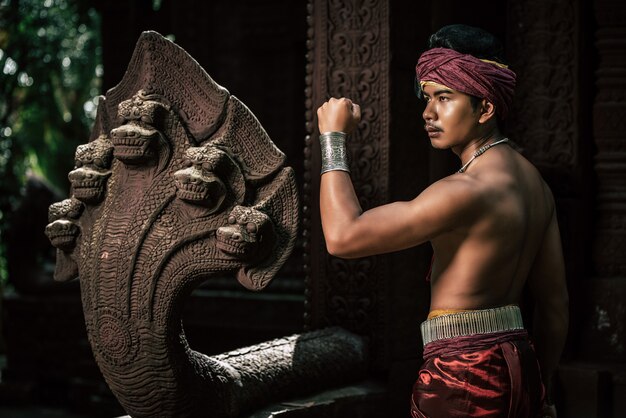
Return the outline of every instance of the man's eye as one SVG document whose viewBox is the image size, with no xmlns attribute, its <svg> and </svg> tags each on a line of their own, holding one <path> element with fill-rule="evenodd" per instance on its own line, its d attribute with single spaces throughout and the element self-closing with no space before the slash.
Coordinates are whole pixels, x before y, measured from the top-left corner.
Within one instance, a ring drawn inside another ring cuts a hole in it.
<svg viewBox="0 0 626 418">
<path fill-rule="evenodd" d="M 448 101 L 449 99 L 449 97 L 445 96 L 439 96 L 439 101 Z"/>
</svg>

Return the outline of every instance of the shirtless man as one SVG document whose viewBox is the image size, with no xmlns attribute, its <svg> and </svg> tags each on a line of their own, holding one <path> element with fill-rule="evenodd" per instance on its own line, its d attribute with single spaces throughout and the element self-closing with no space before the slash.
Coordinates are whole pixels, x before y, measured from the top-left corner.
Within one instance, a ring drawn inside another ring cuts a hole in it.
<svg viewBox="0 0 626 418">
<path fill-rule="evenodd" d="M 557 416 L 550 401 L 551 381 L 564 345 L 568 322 L 568 301 L 561 245 L 553 196 L 535 167 L 507 143 L 497 120 L 505 118 L 513 93 L 515 74 L 497 61 L 497 40 L 482 30 L 461 25 L 443 28 L 431 37 L 429 48 L 421 57 L 416 68 L 420 92 L 427 103 L 422 115 L 432 146 L 439 149 L 451 149 L 460 159 L 461 170 L 434 183 L 411 201 L 391 203 L 365 211 L 361 209 L 351 181 L 345 156 L 345 135 L 354 131 L 360 120 L 360 107 L 348 99 L 330 99 L 317 110 L 322 152 L 322 171 L 320 198 L 322 225 L 328 251 L 336 257 L 355 258 L 401 250 L 430 241 L 434 250 L 431 278 L 431 301 L 429 319 L 422 324 L 425 361 L 414 387 L 411 412 L 413 417 L 458 416 Z M 518 305 L 527 282 L 535 300 L 533 336 L 536 354 L 522 325 Z M 543 378 L 542 384 L 537 364 L 537 358 Z"/>
</svg>

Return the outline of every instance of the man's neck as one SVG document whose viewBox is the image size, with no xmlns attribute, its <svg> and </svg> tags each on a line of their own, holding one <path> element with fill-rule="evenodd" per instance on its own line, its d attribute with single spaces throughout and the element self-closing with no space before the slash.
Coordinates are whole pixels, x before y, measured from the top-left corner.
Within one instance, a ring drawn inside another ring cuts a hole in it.
<svg viewBox="0 0 626 418">
<path fill-rule="evenodd" d="M 460 159 L 462 165 L 469 161 L 476 152 L 477 150 L 486 145 L 498 141 L 504 137 L 497 128 L 494 129 L 477 136 L 473 139 L 452 148 L 452 150 Z"/>
</svg>

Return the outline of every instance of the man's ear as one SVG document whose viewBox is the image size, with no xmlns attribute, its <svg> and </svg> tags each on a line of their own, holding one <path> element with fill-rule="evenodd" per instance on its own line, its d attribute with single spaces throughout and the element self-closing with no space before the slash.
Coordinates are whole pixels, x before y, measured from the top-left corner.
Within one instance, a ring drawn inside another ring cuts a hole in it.
<svg viewBox="0 0 626 418">
<path fill-rule="evenodd" d="M 481 113 L 479 120 L 479 123 L 483 124 L 487 122 L 496 116 L 496 108 L 494 104 L 484 98 L 481 103 L 480 111 Z"/>
</svg>

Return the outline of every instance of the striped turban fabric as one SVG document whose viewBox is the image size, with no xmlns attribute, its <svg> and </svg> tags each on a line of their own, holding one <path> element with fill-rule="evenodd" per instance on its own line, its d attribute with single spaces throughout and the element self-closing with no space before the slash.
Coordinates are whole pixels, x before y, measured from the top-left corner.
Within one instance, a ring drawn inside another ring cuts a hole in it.
<svg viewBox="0 0 626 418">
<path fill-rule="evenodd" d="M 487 60 L 482 60 L 468 54 L 464 54 L 448 48 L 433 48 L 423 53 L 419 58 L 416 68 L 416 74 L 420 87 L 423 88 L 424 84 L 430 82 L 442 85 L 457 91 L 488 100 L 495 105 L 497 113 L 502 119 L 506 118 L 513 99 L 516 77 L 515 73 L 502 64 Z"/>
</svg>

